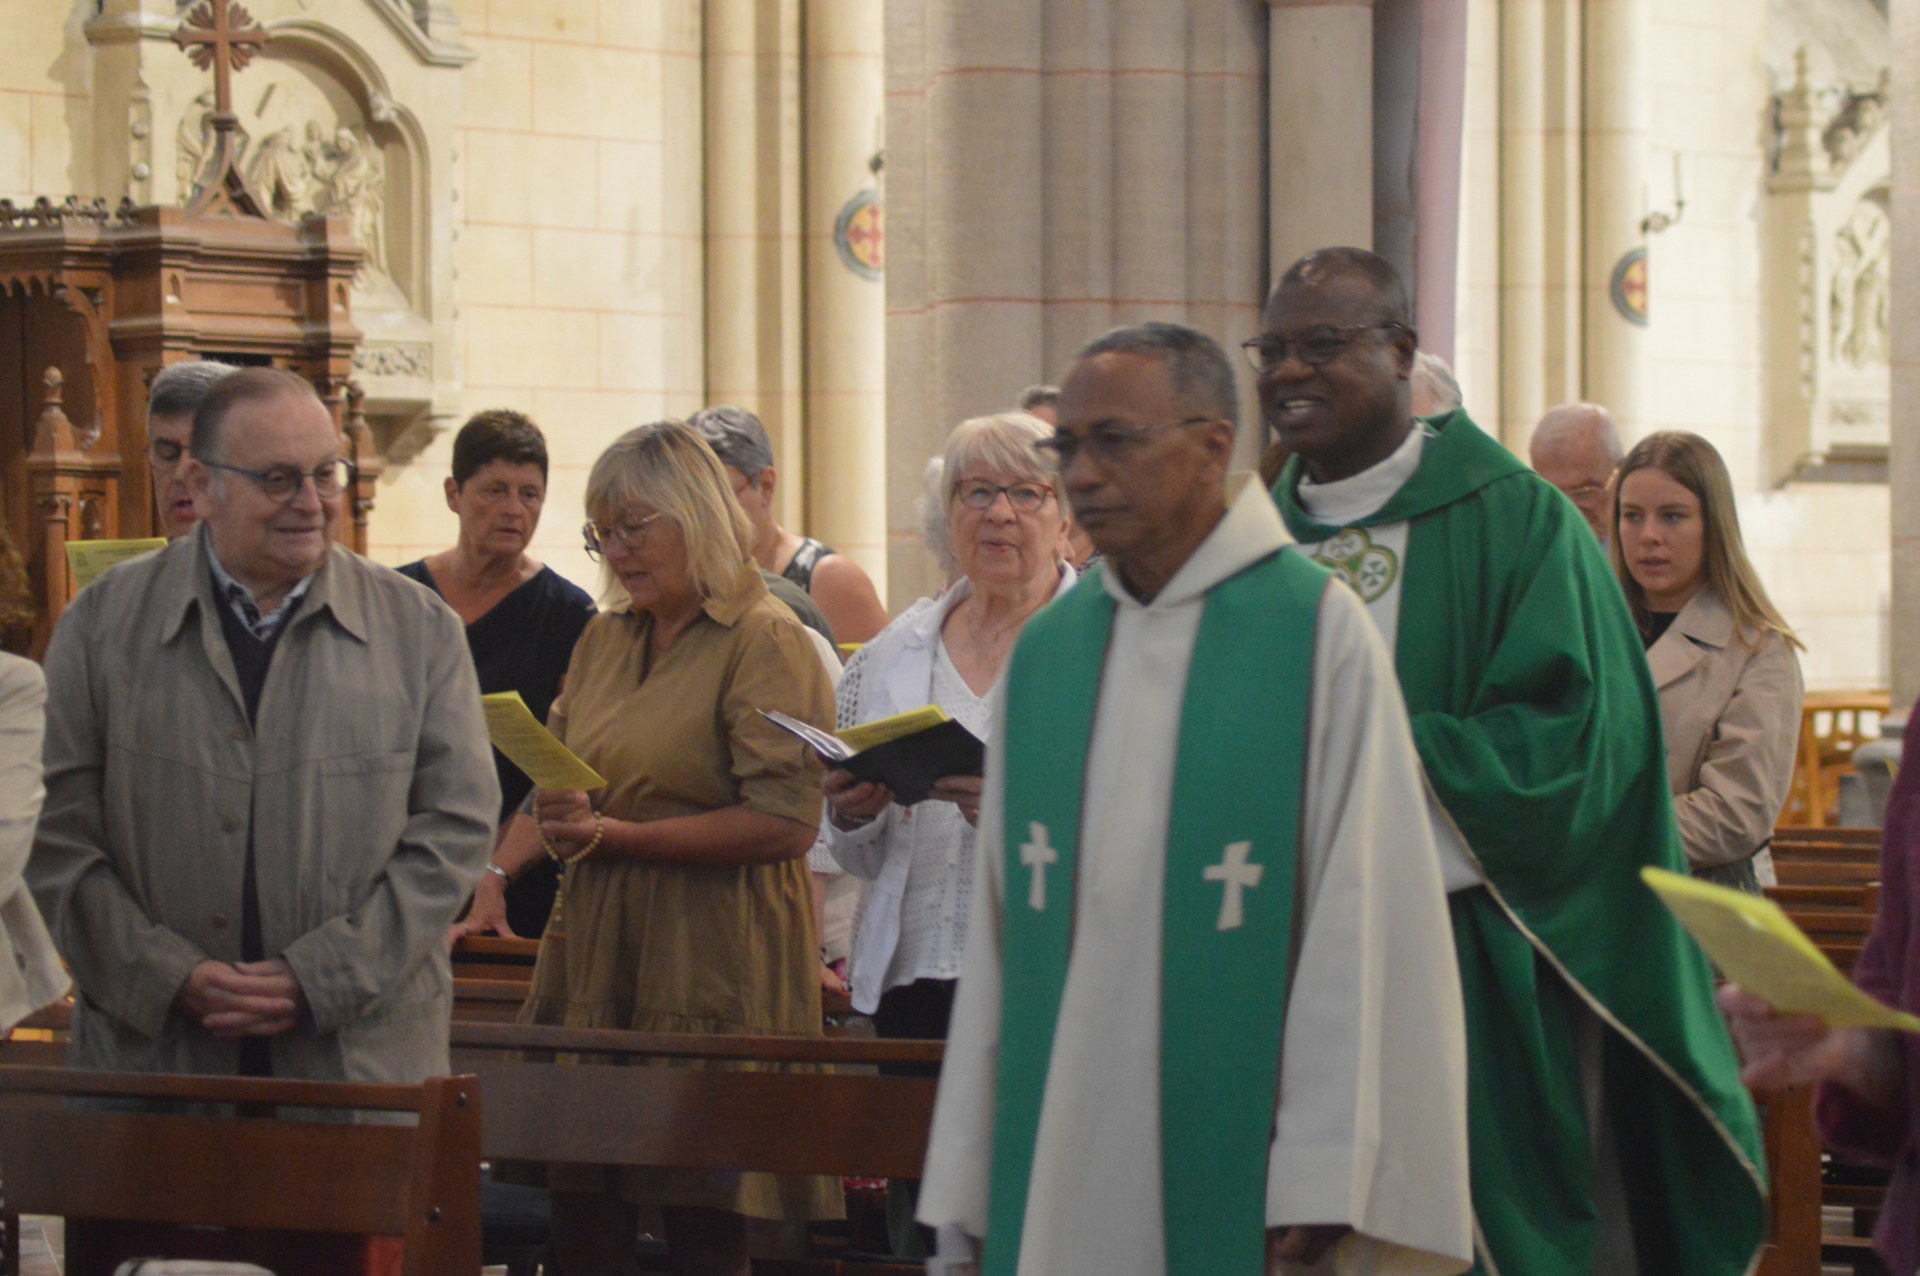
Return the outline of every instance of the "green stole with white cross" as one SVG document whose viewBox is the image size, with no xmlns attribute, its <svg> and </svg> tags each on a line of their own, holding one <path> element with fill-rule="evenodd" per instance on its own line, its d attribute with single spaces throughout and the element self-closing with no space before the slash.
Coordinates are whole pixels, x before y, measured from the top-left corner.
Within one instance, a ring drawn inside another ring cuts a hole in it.
<svg viewBox="0 0 1920 1276">
<path fill-rule="evenodd" d="M 1263 1276 L 1267 1175 L 1290 969 L 1295 880 L 1318 608 L 1330 575 L 1294 549 L 1281 549 L 1238 573 L 1209 592 L 1188 669 L 1166 851 L 1161 1010 L 1160 1121 L 1167 1276 Z M 1099 579 L 1087 579 L 1027 623 L 1011 663 L 1006 701 L 1005 901 L 1002 938 L 1003 996 L 985 1276 L 1016 1276 L 1041 1109 L 1071 953 L 1086 763 L 1115 607 Z"/>
</svg>

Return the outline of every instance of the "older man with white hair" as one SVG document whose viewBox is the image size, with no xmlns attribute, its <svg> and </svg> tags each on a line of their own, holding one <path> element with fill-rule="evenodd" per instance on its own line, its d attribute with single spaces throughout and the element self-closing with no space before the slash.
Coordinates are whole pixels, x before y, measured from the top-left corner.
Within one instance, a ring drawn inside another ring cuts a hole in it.
<svg viewBox="0 0 1920 1276">
<path fill-rule="evenodd" d="M 1549 410 L 1537 425 L 1529 443 L 1529 460 L 1533 469 L 1572 501 L 1604 547 L 1611 539 L 1608 514 L 1613 476 L 1625 454 L 1612 413 L 1600 405 L 1582 402 L 1562 405 Z"/>
</svg>

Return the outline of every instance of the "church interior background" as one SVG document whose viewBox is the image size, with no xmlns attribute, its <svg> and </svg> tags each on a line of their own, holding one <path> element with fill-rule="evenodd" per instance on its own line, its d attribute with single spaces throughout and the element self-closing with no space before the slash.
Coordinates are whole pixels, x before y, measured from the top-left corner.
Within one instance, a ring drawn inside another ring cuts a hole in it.
<svg viewBox="0 0 1920 1276">
<path fill-rule="evenodd" d="M 1410 271 L 1425 345 L 1453 359 L 1471 414 L 1518 451 L 1546 407 L 1584 397 L 1610 406 L 1628 437 L 1674 427 L 1707 435 L 1731 464 L 1747 540 L 1775 600 L 1806 640 L 1809 688 L 1893 687 L 1897 705 L 1920 689 L 1920 521 L 1889 505 L 1890 477 L 1920 478 L 1909 369 L 1920 275 L 1891 252 L 1916 147 L 1893 145 L 1920 113 L 1889 72 L 1896 46 L 1920 52 L 1910 0 L 1585 0 L 979 0 L 245 0 L 272 40 L 234 81 L 246 176 L 277 218 L 339 217 L 366 254 L 352 288 L 353 372 L 384 467 L 366 533 L 371 555 L 397 565 L 452 541 L 441 492 L 453 427 L 479 407 L 521 408 L 549 433 L 554 475 L 535 554 L 591 588 L 577 533 L 586 470 L 605 444 L 630 425 L 721 401 L 754 407 L 776 437 L 785 520 L 862 561 L 896 611 L 935 584 L 916 532 L 921 468 L 956 421 L 1009 406 L 1026 384 L 1058 378 L 1076 345 L 1116 322 L 1182 318 L 1231 343 L 1252 334 L 1271 274 L 1302 250 L 1336 241 L 1376 246 Z M 211 82 L 171 41 L 190 4 L 173 0 L 4 0 L 9 38 L 0 44 L 0 198 L 184 204 L 209 170 Z"/>
</svg>

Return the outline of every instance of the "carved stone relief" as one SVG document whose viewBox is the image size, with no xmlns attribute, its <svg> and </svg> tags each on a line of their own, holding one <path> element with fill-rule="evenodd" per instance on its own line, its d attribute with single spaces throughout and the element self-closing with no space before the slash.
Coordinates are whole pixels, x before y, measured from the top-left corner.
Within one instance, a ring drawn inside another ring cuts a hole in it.
<svg viewBox="0 0 1920 1276">
<path fill-rule="evenodd" d="M 432 373 L 432 350 L 429 345 L 409 343 L 381 343 L 367 342 L 357 348 L 353 357 L 353 366 L 357 372 L 374 377 L 430 377 Z"/>
<path fill-rule="evenodd" d="M 1833 458 L 1884 455 L 1891 435 L 1890 318 L 1892 263 L 1891 257 L 1889 81 L 1883 70 L 1839 67 L 1828 53 L 1801 46 L 1773 99 L 1774 134 L 1764 225 L 1764 273 L 1773 281 L 1798 276 L 1792 294 L 1781 287 L 1765 313 L 1768 378 L 1768 451 L 1776 478 L 1818 477 Z M 1843 78 L 1815 78 L 1815 61 L 1833 65 Z"/>
<path fill-rule="evenodd" d="M 314 212 L 345 218 L 367 254 L 369 269 L 388 275 L 384 219 L 385 161 L 377 146 L 370 143 L 363 131 L 345 125 L 337 126 L 329 137 L 317 120 L 308 119 L 303 127 L 287 123 L 250 146 L 245 166 L 249 181 L 267 200 L 274 215 L 292 221 Z"/>
<path fill-rule="evenodd" d="M 234 106 L 241 122 L 241 167 L 275 216 L 292 222 L 312 212 L 344 218 L 367 255 L 367 264 L 356 283 L 357 305 L 396 309 L 409 307 L 405 254 L 398 253 L 389 197 L 389 158 L 377 132 L 379 103 L 370 122 L 342 86 L 320 82 L 295 64 L 262 59 Z M 208 174 L 212 155 L 211 94 L 200 94 L 180 119 L 175 133 L 176 171 L 181 191 L 195 188 Z"/>
<path fill-rule="evenodd" d="M 1883 204 L 1871 196 L 1860 200 L 1834 237 L 1831 280 L 1829 287 L 1829 333 L 1834 360 L 1857 367 L 1886 367 L 1890 352 L 1891 220 Z"/>
</svg>

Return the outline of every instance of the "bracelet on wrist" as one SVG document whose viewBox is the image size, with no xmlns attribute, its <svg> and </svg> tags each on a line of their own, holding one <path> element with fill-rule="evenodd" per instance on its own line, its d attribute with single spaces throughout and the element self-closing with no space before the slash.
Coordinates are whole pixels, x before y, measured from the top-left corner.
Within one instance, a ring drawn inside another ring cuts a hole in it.
<svg viewBox="0 0 1920 1276">
<path fill-rule="evenodd" d="M 484 872 L 497 877 L 503 882 L 503 886 L 510 886 L 513 880 L 506 870 L 498 864 L 490 862 L 485 865 Z"/>
</svg>

